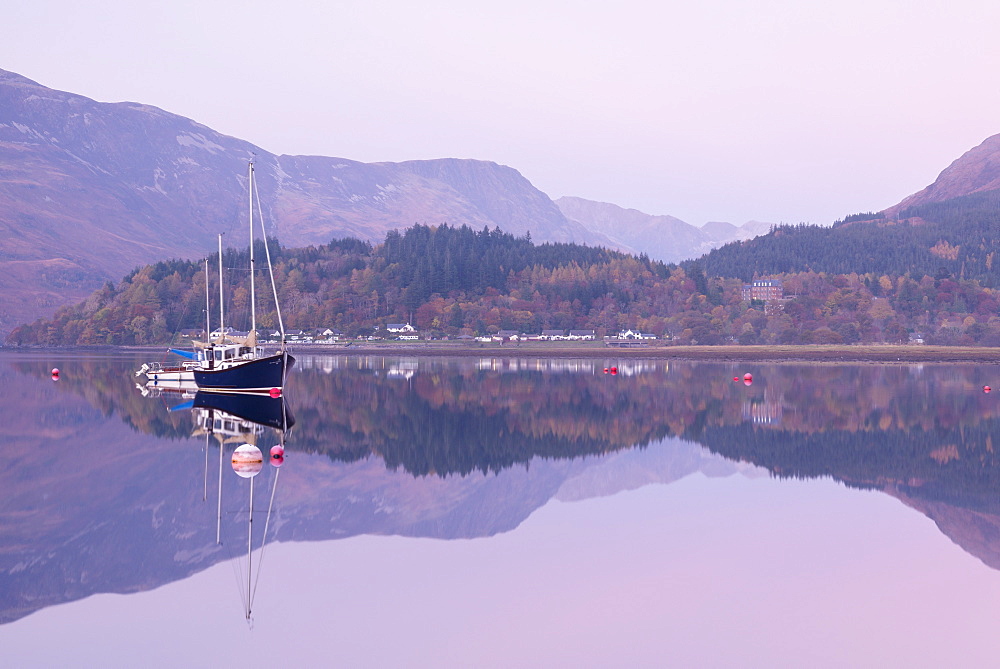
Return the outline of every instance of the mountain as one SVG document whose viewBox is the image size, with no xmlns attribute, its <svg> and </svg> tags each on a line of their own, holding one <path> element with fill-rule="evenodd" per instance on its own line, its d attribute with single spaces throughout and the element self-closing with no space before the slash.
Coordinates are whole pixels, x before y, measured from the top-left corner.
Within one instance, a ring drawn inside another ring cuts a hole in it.
<svg viewBox="0 0 1000 669">
<path fill-rule="evenodd" d="M 52 90 L 17 74 L 0 70 L 0 257 L 0 335 L 61 305 L 81 300 L 106 281 L 115 281 L 136 266 L 172 257 L 193 258 L 211 253 L 217 233 L 237 229 L 244 216 L 246 162 L 254 155 L 265 218 L 277 227 L 282 243 L 301 246 L 346 236 L 381 242 L 387 231 L 421 223 L 498 227 L 520 236 L 530 231 L 534 241 L 578 242 L 593 245 L 610 245 L 609 239 L 567 219 L 553 202 L 514 169 L 490 162 L 452 159 L 367 164 L 334 157 L 274 155 L 246 141 L 221 134 L 193 121 L 138 102 L 101 103 L 79 95 Z"/>
<path fill-rule="evenodd" d="M 968 151 L 943 170 L 934 182 L 922 190 L 905 198 L 899 203 L 883 211 L 888 219 L 895 219 L 902 210 L 926 204 L 941 202 L 976 193 L 1000 189 L 1000 134 L 988 138 L 978 146 Z"/>
<path fill-rule="evenodd" d="M 597 202 L 575 197 L 561 197 L 554 202 L 569 221 L 578 223 L 591 232 L 606 236 L 618 249 L 635 254 L 645 253 L 654 259 L 666 262 L 678 262 L 698 257 L 728 242 L 752 238 L 768 231 L 770 224 L 755 222 L 750 222 L 741 227 L 723 222 L 710 222 L 700 229 L 670 215 L 649 215 L 634 209 L 626 209 L 610 203 Z"/>
<path fill-rule="evenodd" d="M 738 244 L 728 244 L 707 254 L 703 261 L 705 271 L 711 275 L 738 277 L 746 281 L 754 277 L 806 271 L 840 274 L 868 274 L 869 283 L 872 277 L 910 275 L 916 279 L 923 277 L 970 279 L 990 288 L 1000 285 L 1000 265 L 993 260 L 1000 251 L 1000 237 L 995 233 L 1000 222 L 1000 135 L 994 135 L 966 153 L 946 168 L 932 184 L 883 211 L 852 214 L 835 223 L 831 228 L 803 225 L 778 227 L 766 235 Z"/>
</svg>

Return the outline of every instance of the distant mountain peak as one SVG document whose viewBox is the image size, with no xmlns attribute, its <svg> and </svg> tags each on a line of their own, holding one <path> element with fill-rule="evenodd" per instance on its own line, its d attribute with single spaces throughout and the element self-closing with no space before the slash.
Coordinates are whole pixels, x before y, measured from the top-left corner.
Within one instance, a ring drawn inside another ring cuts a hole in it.
<svg viewBox="0 0 1000 669">
<path fill-rule="evenodd" d="M 741 228 L 725 222 L 711 222 L 699 229 L 676 217 L 667 215 L 650 215 L 635 209 L 628 209 L 609 203 L 592 201 L 577 197 L 561 197 L 555 201 L 565 216 L 572 221 L 576 221 L 589 230 L 607 236 L 622 250 L 633 253 L 647 253 L 651 258 L 668 262 L 678 262 L 699 257 L 713 249 L 731 241 L 747 239 L 767 232 L 771 225 L 752 222 Z"/>
</svg>

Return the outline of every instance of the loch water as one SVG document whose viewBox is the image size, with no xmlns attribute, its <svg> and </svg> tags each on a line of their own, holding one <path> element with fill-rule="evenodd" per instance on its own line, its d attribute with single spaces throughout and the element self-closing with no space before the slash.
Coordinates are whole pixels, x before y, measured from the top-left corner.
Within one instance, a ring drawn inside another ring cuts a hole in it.
<svg viewBox="0 0 1000 669">
<path fill-rule="evenodd" d="M 38 351 L 0 353 L 0 661 L 5 666 L 347 666 L 351 667 L 994 666 L 1000 646 L 1000 390 L 1000 365 L 870 365 L 710 363 L 606 358 L 424 357 L 338 355 L 301 351 L 281 404 L 243 411 L 165 388 L 141 388 L 132 373 L 147 356 L 118 351 Z M 280 468 L 266 461 L 256 478 L 242 478 L 230 466 L 233 449 L 245 442 L 286 449 Z"/>
</svg>

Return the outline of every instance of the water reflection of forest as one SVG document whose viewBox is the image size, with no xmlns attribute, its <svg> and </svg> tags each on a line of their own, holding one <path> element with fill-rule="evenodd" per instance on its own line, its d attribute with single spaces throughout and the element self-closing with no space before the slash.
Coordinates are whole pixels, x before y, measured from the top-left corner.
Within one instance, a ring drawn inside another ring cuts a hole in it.
<svg viewBox="0 0 1000 669">
<path fill-rule="evenodd" d="M 312 356 L 302 354 L 287 394 L 298 421 L 288 449 L 321 453 L 345 463 L 377 455 L 389 466 L 420 476 L 494 472 L 538 458 L 570 458 L 643 446 L 671 435 L 697 442 L 729 458 L 754 462 L 781 476 L 834 476 L 858 486 L 878 486 L 888 480 L 918 486 L 941 500 L 971 494 L 987 504 L 998 481 L 995 450 L 999 396 L 981 391 L 998 369 L 975 366 L 797 365 L 736 365 L 656 361 L 461 359 Z M 116 413 L 136 429 L 172 439 L 189 436 L 190 421 L 141 396 L 122 370 L 100 359 L 82 360 L 80 373 L 60 383 L 108 413 Z M 741 382 L 745 371 L 754 374 L 752 386 Z M 36 364 L 35 373 L 45 373 L 45 364 Z M 618 374 L 604 371 L 616 365 Z"/>
</svg>

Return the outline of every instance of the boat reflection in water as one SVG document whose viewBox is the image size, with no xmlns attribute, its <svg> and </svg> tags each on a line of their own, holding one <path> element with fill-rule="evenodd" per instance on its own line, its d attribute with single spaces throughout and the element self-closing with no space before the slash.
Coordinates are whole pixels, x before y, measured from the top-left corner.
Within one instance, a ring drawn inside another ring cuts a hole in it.
<svg viewBox="0 0 1000 669">
<path fill-rule="evenodd" d="M 223 394 L 198 392 L 190 402 L 176 406 L 173 410 L 188 408 L 192 410 L 196 427 L 193 434 L 205 436 L 205 500 L 208 486 L 208 444 L 210 438 L 217 439 L 219 447 L 216 543 L 222 545 L 224 455 L 228 447 L 233 447 L 231 458 L 232 469 L 238 477 L 249 480 L 249 502 L 247 508 L 247 521 L 246 586 L 241 592 L 246 620 L 252 624 L 252 612 L 254 596 L 266 545 L 267 534 L 273 509 L 280 469 L 284 462 L 285 437 L 295 422 L 294 418 L 283 397 L 274 397 L 246 394 Z M 274 470 L 263 530 L 259 539 L 257 575 L 254 574 L 253 545 L 254 495 L 255 479 L 264 467 L 265 458 Z M 266 458 L 261 449 L 262 437 L 269 430 L 277 431 L 277 443 L 269 449 Z"/>
</svg>

